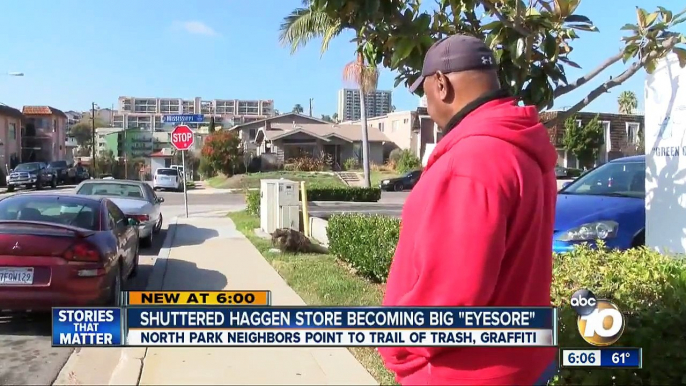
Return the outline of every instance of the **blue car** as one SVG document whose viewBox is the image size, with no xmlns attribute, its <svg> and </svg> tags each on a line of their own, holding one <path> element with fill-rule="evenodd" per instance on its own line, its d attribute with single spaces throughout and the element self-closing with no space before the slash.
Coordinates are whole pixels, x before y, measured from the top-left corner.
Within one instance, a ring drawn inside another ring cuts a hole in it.
<svg viewBox="0 0 686 386">
<path fill-rule="evenodd" d="M 583 243 L 594 245 L 596 240 L 600 239 L 604 241 L 607 247 L 623 250 L 644 245 L 645 239 L 645 156 L 633 156 L 614 160 L 595 168 L 563 188 L 558 194 L 553 245 L 554 252 L 561 253 L 572 250 L 574 246 Z"/>
</svg>

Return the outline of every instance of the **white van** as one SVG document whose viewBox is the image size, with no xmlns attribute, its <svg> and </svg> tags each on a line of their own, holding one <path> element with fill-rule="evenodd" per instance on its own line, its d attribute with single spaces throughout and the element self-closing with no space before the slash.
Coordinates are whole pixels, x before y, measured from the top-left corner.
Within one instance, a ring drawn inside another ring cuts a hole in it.
<svg viewBox="0 0 686 386">
<path fill-rule="evenodd" d="M 153 181 L 153 190 L 166 189 L 178 191 L 183 191 L 183 179 L 181 174 L 179 170 L 174 168 L 159 168 L 155 170 Z"/>
</svg>

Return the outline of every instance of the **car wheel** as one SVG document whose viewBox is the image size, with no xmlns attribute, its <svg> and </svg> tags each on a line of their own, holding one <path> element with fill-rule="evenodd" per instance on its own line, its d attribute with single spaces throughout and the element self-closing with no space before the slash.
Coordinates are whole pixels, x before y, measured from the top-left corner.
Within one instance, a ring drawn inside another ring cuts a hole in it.
<svg viewBox="0 0 686 386">
<path fill-rule="evenodd" d="M 402 182 L 398 182 L 394 184 L 394 190 L 397 191 L 401 191 L 405 188 L 404 187 Z"/>
<path fill-rule="evenodd" d="M 153 243 L 154 231 L 150 233 L 150 235 L 144 238 L 140 239 L 140 246 L 144 247 L 145 248 L 149 248 L 151 247 Z"/>
<path fill-rule="evenodd" d="M 51 188 L 54 189 L 57 187 L 57 179 L 55 178 L 53 178 L 51 182 Z"/>
<path fill-rule="evenodd" d="M 110 287 L 110 293 L 106 305 L 116 307 L 120 306 L 120 302 L 121 292 L 123 287 L 121 270 L 121 266 L 119 263 L 114 269 L 115 271 L 112 276 L 113 276 L 113 281 Z"/>
<path fill-rule="evenodd" d="M 160 212 L 159 220 L 157 224 L 155 226 L 153 230 L 153 232 L 157 234 L 158 233 L 160 232 L 163 224 L 163 217 L 161 213 Z"/>
<path fill-rule="evenodd" d="M 35 185 L 36 190 L 41 190 L 43 188 L 42 181 L 40 180 L 38 180 Z"/>
<path fill-rule="evenodd" d="M 7 192 L 13 192 L 15 190 L 15 186 L 10 185 L 10 186 L 7 187 Z"/>
</svg>

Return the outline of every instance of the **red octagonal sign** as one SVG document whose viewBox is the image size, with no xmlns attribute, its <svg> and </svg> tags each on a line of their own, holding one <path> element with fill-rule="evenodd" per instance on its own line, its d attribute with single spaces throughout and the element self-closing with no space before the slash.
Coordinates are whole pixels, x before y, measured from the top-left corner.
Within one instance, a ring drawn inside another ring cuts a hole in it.
<svg viewBox="0 0 686 386">
<path fill-rule="evenodd" d="M 188 126 L 184 125 L 179 125 L 172 131 L 171 136 L 171 142 L 174 147 L 178 150 L 182 151 L 187 150 L 193 145 L 194 141 L 194 136 L 192 130 Z"/>
</svg>

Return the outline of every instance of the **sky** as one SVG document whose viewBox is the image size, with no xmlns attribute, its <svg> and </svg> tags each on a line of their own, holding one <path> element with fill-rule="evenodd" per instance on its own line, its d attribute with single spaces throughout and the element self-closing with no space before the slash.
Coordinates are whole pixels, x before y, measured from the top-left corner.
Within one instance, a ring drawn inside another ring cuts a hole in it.
<svg viewBox="0 0 686 386">
<path fill-rule="evenodd" d="M 336 113 L 337 90 L 345 86 L 342 79 L 342 67 L 354 57 L 354 48 L 349 35 L 340 36 L 321 57 L 318 40 L 293 55 L 278 43 L 278 30 L 283 17 L 300 5 L 301 0 L 116 0 L 2 0 L 3 28 L 0 34 L 0 102 L 19 108 L 24 105 L 48 105 L 64 110 L 88 110 L 92 101 L 103 107 L 116 107 L 118 96 L 220 99 L 273 99 L 278 110 L 285 113 L 300 103 L 306 110 L 311 97 L 315 116 Z M 584 70 L 568 69 L 568 80 L 574 80 L 620 49 L 621 26 L 636 20 L 635 5 L 640 4 L 649 11 L 660 5 L 677 12 L 684 6 L 683 0 L 633 0 L 584 0 L 576 13 L 590 17 L 599 29 L 599 33 L 581 33 L 581 38 L 573 43 L 574 50 L 571 56 Z M 627 82 L 594 101 L 585 111 L 617 112 L 617 97 L 621 91 L 629 90 L 636 93 L 641 107 L 645 72 L 641 71 Z M 402 86 L 393 89 L 395 73 L 382 69 L 378 89 L 393 90 L 393 104 L 398 111 L 417 108 L 419 98 Z M 612 76 L 616 77 L 626 65 L 618 63 L 587 85 L 558 99 L 554 108 L 569 107 L 585 97 L 588 92 Z M 24 77 L 5 76 L 9 72 L 24 72 Z"/>
</svg>

